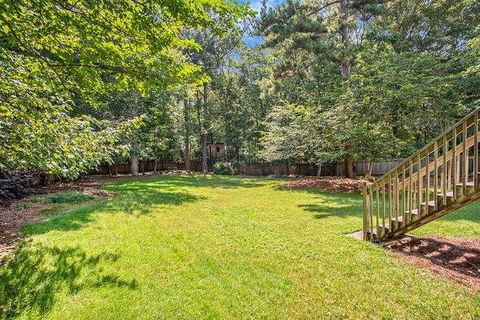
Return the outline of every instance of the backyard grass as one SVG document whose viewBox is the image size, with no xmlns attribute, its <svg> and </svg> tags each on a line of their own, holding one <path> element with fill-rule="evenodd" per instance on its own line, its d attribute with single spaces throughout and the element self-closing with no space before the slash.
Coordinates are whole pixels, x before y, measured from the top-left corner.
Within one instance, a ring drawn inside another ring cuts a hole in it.
<svg viewBox="0 0 480 320">
<path fill-rule="evenodd" d="M 279 189 L 280 180 L 237 177 L 170 176 L 120 181 L 106 186 L 106 190 L 118 193 L 117 197 L 109 200 L 63 205 L 57 215 L 49 215 L 47 221 L 30 225 L 24 229 L 29 238 L 6 265 L 0 268 L 0 316 L 6 317 L 54 319 L 304 319 L 334 318 L 370 319 L 478 319 L 480 315 L 480 295 L 456 283 L 433 276 L 426 270 L 407 265 L 393 258 L 383 249 L 346 235 L 361 228 L 361 195 L 308 190 L 288 191 Z M 442 234 L 480 237 L 480 207 L 475 205 L 419 229 L 416 234 Z"/>
</svg>

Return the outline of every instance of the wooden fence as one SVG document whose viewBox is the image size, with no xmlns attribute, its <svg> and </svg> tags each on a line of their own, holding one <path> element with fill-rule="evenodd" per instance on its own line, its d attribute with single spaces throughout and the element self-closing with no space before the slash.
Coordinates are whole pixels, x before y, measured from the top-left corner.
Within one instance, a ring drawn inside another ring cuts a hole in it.
<svg viewBox="0 0 480 320">
<path fill-rule="evenodd" d="M 287 175 L 316 176 L 318 168 L 316 165 L 305 163 L 294 164 L 268 163 L 255 163 L 239 164 L 238 169 L 239 173 L 243 175 L 260 176 L 276 175 L 283 176 Z M 131 173 L 131 162 L 125 162 L 116 164 L 111 166 L 107 165 L 102 165 L 92 173 L 108 174 L 113 173 L 126 174 Z M 377 176 L 385 174 L 403 160 L 396 159 L 391 161 L 379 162 L 373 162 L 373 175 Z M 344 173 L 344 168 L 342 163 L 336 164 L 328 164 L 322 165 L 321 176 L 342 176 Z M 185 163 L 181 162 L 167 161 L 157 161 L 157 171 L 174 170 L 185 170 Z M 154 169 L 154 160 L 139 161 L 139 172 L 152 172 Z M 357 175 L 365 175 L 367 168 L 367 162 L 358 160 L 355 164 L 355 171 Z M 191 164 L 192 171 L 201 172 L 202 168 L 200 161 L 193 161 Z M 212 169 L 212 165 L 210 162 L 208 165 L 210 172 Z"/>
</svg>

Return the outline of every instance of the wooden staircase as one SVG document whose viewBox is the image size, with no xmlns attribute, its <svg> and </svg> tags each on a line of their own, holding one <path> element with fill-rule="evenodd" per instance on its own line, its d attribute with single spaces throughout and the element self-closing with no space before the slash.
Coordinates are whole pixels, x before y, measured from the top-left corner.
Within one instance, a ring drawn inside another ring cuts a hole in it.
<svg viewBox="0 0 480 320">
<path fill-rule="evenodd" d="M 363 229 L 363 240 L 381 241 L 401 235 L 473 202 L 480 199 L 479 180 L 479 153 L 478 149 L 479 133 L 479 126 L 478 122 L 480 109 L 477 109 L 427 145 L 370 185 L 365 183 L 363 187 L 364 204 Z"/>
</svg>

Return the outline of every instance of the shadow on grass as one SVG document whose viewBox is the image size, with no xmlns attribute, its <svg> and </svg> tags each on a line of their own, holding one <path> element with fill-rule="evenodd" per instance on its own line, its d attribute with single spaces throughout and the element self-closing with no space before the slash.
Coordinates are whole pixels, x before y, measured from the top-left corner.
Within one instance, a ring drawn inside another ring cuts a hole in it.
<svg viewBox="0 0 480 320">
<path fill-rule="evenodd" d="M 138 285 L 136 280 L 125 280 L 114 274 L 104 272 L 100 265 L 115 262 L 120 256 L 110 253 L 103 253 L 95 255 L 88 255 L 79 248 L 46 247 L 41 245 L 33 245 L 23 244 L 5 264 L 0 267 L 0 318 L 9 318 L 20 315 L 25 312 L 30 312 L 34 314 L 43 315 L 49 311 L 53 305 L 57 293 L 64 290 L 70 294 L 74 294 L 83 289 L 88 288 L 108 287 L 136 289 Z"/>
<path fill-rule="evenodd" d="M 149 188 L 142 188 L 138 190 L 131 190 L 127 187 L 128 192 L 124 192 L 116 198 L 106 203 L 105 209 L 110 212 L 118 212 L 130 214 L 140 214 L 144 215 L 150 213 L 153 207 L 170 206 L 178 206 L 186 203 L 190 203 L 206 199 L 206 197 L 194 195 L 184 192 L 162 192 L 160 188 L 156 191 Z"/>
<path fill-rule="evenodd" d="M 480 201 L 477 201 L 462 208 L 456 211 L 452 212 L 441 218 L 442 221 L 452 221 L 450 222 L 459 221 L 469 221 L 473 222 L 478 223 L 480 224 Z"/>
<path fill-rule="evenodd" d="M 248 188 L 259 187 L 265 185 L 266 179 L 246 177 L 247 176 L 225 176 L 209 175 L 205 176 L 199 175 L 174 175 L 170 176 L 156 176 L 134 180 L 126 180 L 115 182 L 106 186 L 106 190 L 124 192 L 122 191 L 146 190 L 167 191 L 177 190 L 188 187 L 189 188 L 200 187 L 228 189 L 241 188 Z"/>
<path fill-rule="evenodd" d="M 343 193 L 314 189 L 304 189 L 295 191 L 300 192 L 306 192 L 314 195 L 314 200 L 310 203 L 298 205 L 298 207 L 306 211 L 314 213 L 314 217 L 317 219 L 324 219 L 330 217 L 340 217 L 344 218 L 349 217 L 362 217 L 362 200 L 360 195 L 351 193 Z"/>
</svg>

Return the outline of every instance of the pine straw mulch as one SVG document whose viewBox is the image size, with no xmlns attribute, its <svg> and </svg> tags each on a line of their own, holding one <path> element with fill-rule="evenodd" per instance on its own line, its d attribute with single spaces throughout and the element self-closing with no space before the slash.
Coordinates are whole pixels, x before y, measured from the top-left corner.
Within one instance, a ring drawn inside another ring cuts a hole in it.
<svg viewBox="0 0 480 320">
<path fill-rule="evenodd" d="M 316 188 L 320 189 L 333 191 L 337 192 L 356 193 L 362 192 L 362 185 L 365 180 L 355 179 L 351 179 L 335 177 L 299 177 L 285 183 L 282 187 L 286 189 L 307 189 Z"/>
<path fill-rule="evenodd" d="M 442 277 L 448 278 L 476 291 L 480 291 L 480 239 L 460 238 L 447 238 L 434 236 L 428 237 L 416 237 L 409 235 L 405 235 L 400 238 L 386 242 L 382 246 L 390 251 L 392 255 L 409 264 L 428 269 L 434 273 Z"/>
</svg>

